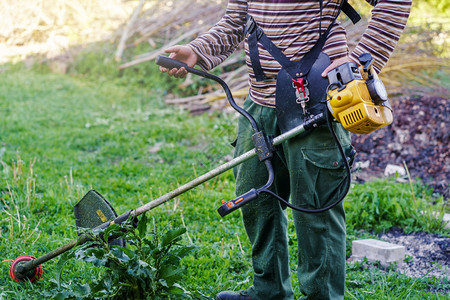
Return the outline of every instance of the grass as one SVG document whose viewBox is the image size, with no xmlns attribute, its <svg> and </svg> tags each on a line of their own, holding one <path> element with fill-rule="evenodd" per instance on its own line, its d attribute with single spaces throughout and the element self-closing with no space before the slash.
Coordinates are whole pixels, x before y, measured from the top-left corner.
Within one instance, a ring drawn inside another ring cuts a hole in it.
<svg viewBox="0 0 450 300">
<path fill-rule="evenodd" d="M 0 75 L 0 129 L 0 262 L 0 299 L 39 299 L 44 292 L 50 292 L 57 281 L 58 258 L 44 264 L 44 279 L 37 284 L 12 282 L 7 274 L 11 260 L 22 254 L 40 256 L 76 238 L 76 231 L 72 208 L 88 190 L 94 188 L 113 204 L 119 214 L 148 202 L 224 162 L 223 158 L 233 152 L 230 142 L 234 139 L 236 116 L 219 112 L 192 117 L 185 111 L 164 105 L 162 97 L 176 88 L 176 82 L 160 74 L 156 66 L 151 64 L 118 73 L 105 52 L 84 54 L 67 75 L 53 74 L 42 66 L 31 69 L 7 64 Z M 195 245 L 195 251 L 183 259 L 184 273 L 183 285 L 206 295 L 212 295 L 224 289 L 243 289 L 250 285 L 252 276 L 248 241 L 238 212 L 221 219 L 216 211 L 221 201 L 233 198 L 234 179 L 230 170 L 220 176 L 152 210 L 148 215 L 159 228 L 186 226 L 183 243 Z M 372 230 L 387 230 L 391 227 L 402 225 L 411 230 L 425 230 L 442 233 L 441 227 L 428 225 L 419 215 L 417 222 L 393 223 L 383 211 L 411 204 L 413 198 L 420 200 L 423 205 L 431 199 L 426 189 L 417 187 L 412 196 L 409 185 L 398 185 L 387 181 L 354 186 L 346 204 L 349 217 L 349 240 L 362 236 L 372 236 Z M 347 292 L 346 299 L 400 299 L 414 295 L 411 299 L 442 299 L 442 285 L 449 284 L 432 278 L 411 279 L 394 272 L 348 265 Z M 63 270 L 62 277 L 66 285 L 86 283 L 102 273 L 100 268 L 72 259 Z M 367 208 L 368 215 L 365 222 L 354 223 L 359 212 Z M 398 218 L 408 219 L 410 211 L 398 211 Z M 295 249 L 291 248 L 292 269 L 295 274 Z M 295 238 L 291 223 L 289 235 L 292 242 Z M 374 227 L 380 220 L 385 222 L 382 227 Z M 390 188 L 379 192 L 381 186 Z M 295 293 L 300 296 L 297 287 Z"/>
<path fill-rule="evenodd" d="M 357 263 L 347 268 L 347 277 L 346 282 L 347 288 L 345 298 L 348 299 L 436 299 L 446 299 L 445 293 L 448 293 L 449 285 L 448 279 L 441 280 L 432 277 L 422 278 L 413 278 L 402 275 L 392 270 L 381 270 L 375 267 L 362 267 L 364 263 Z"/>
</svg>

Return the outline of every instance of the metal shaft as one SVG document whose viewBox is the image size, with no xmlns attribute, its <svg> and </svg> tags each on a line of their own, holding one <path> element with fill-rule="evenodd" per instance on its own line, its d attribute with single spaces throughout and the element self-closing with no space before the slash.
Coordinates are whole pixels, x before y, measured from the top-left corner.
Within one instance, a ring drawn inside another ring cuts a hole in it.
<svg viewBox="0 0 450 300">
<path fill-rule="evenodd" d="M 168 193 L 136 209 L 131 213 L 135 216 L 138 216 L 170 200 L 203 183 L 229 170 L 247 160 L 256 156 L 257 156 L 255 149 L 249 151 L 218 167 L 204 174 Z M 305 126 L 307 125 L 303 124 L 290 130 L 285 133 L 278 136 L 273 139 L 273 145 L 275 146 L 280 144 L 285 141 L 294 137 L 306 131 Z"/>
<path fill-rule="evenodd" d="M 18 264 L 15 271 L 19 274 L 25 274 L 29 271 L 36 268 L 41 264 L 46 262 L 67 251 L 78 245 L 83 244 L 90 239 L 87 236 L 83 235 L 78 239 L 74 240 L 69 243 L 58 248 L 42 256 L 32 260 L 24 262 L 25 263 Z"/>
<path fill-rule="evenodd" d="M 257 156 L 255 149 L 249 151 L 218 167 L 177 188 L 154 200 L 132 211 L 131 215 L 138 216 L 178 196 L 209 180 L 256 156 Z M 17 272 L 24 273 L 35 268 L 41 264 L 46 262 L 78 245 L 83 244 L 90 239 L 84 235 L 83 236 L 44 255 L 35 259 L 25 262 L 17 267 Z M 305 123 L 287 132 L 274 138 L 273 143 L 274 146 L 278 145 L 287 140 L 305 132 Z"/>
</svg>

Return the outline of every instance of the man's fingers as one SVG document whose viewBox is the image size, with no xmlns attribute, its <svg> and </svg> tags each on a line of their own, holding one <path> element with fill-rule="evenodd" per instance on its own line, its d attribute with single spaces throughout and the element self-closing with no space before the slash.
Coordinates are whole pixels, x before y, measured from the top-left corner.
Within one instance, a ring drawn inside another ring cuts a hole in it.
<svg viewBox="0 0 450 300">
<path fill-rule="evenodd" d="M 322 77 L 326 77 L 329 71 L 335 68 L 333 64 L 330 65 L 325 69 L 321 75 Z"/>
<path fill-rule="evenodd" d="M 323 76 L 321 77 L 326 77 L 329 72 L 334 69 L 341 65 L 343 63 L 337 62 L 335 61 L 326 68 L 321 75 Z"/>
<path fill-rule="evenodd" d="M 167 53 L 174 53 L 178 52 L 180 47 L 177 44 L 176 46 L 172 46 L 165 49 L 164 52 Z"/>
<path fill-rule="evenodd" d="M 336 60 L 331 63 L 322 73 L 322 77 L 326 77 L 328 73 L 329 72 L 334 69 L 347 62 L 352 62 L 353 60 L 347 56 Z"/>
<path fill-rule="evenodd" d="M 174 68 L 167 71 L 168 75 L 173 76 L 174 76 L 177 71 L 177 70 L 178 69 Z"/>
<path fill-rule="evenodd" d="M 178 78 L 184 78 L 187 74 L 187 70 L 184 67 L 180 68 L 180 69 L 176 71 L 174 76 Z"/>
<path fill-rule="evenodd" d="M 177 46 L 172 46 L 164 50 L 165 53 L 169 53 L 169 58 L 177 60 L 187 64 L 188 66 L 193 67 L 197 61 L 197 56 L 192 49 L 187 46 L 175 45 Z M 160 72 L 167 72 L 168 75 L 178 78 L 182 78 L 186 77 L 187 73 L 187 69 L 182 67 L 178 69 L 179 68 L 173 68 L 171 69 L 160 67 Z"/>
<path fill-rule="evenodd" d="M 188 73 L 186 69 L 183 67 L 179 69 L 175 68 L 168 70 L 169 71 L 167 73 L 171 76 L 173 76 L 177 78 L 184 78 L 187 74 Z"/>
</svg>

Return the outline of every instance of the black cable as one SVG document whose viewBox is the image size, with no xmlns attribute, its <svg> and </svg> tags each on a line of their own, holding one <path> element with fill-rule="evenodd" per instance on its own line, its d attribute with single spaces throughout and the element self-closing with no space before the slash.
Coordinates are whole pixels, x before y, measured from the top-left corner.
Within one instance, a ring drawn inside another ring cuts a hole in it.
<svg viewBox="0 0 450 300">
<path fill-rule="evenodd" d="M 332 208 L 341 202 L 345 197 L 348 192 L 351 182 L 351 176 L 350 167 L 341 144 L 335 133 L 331 123 L 330 114 L 325 104 L 323 112 L 324 112 L 328 127 L 338 147 L 340 153 L 344 161 L 345 167 L 347 171 L 347 185 L 345 191 L 337 201 L 326 207 L 317 209 L 308 209 L 295 206 L 268 189 L 272 185 L 274 178 L 274 173 L 270 158 L 265 161 L 266 167 L 269 174 L 268 182 L 262 187 L 256 190 L 256 194 L 264 193 L 268 193 L 287 206 L 297 211 L 309 213 L 320 213 Z M 188 66 L 186 64 L 164 56 L 158 56 L 156 63 L 167 68 L 177 68 L 184 67 L 187 71 L 205 78 L 214 80 L 220 84 L 225 91 L 230 105 L 250 122 L 254 132 L 259 132 L 258 126 L 252 115 L 235 103 L 231 91 L 225 82 L 220 78 L 216 76 Z M 327 95 L 331 87 L 331 84 L 327 89 Z M 317 124 L 317 119 L 313 124 Z"/>
<path fill-rule="evenodd" d="M 347 172 L 347 182 L 345 190 L 339 199 L 333 203 L 328 206 L 322 208 L 316 209 L 309 209 L 296 206 L 291 204 L 287 201 L 278 195 L 267 188 L 262 188 L 258 190 L 258 193 L 266 193 L 272 196 L 284 204 L 288 207 L 294 210 L 306 213 L 320 213 L 328 210 L 334 207 L 340 203 L 344 199 L 348 192 L 350 188 L 351 182 L 351 172 L 350 167 L 348 161 L 341 144 L 335 132 L 331 122 L 331 113 L 326 109 L 325 114 L 328 128 L 336 143 L 339 151 L 344 161 L 344 165 Z"/>
</svg>

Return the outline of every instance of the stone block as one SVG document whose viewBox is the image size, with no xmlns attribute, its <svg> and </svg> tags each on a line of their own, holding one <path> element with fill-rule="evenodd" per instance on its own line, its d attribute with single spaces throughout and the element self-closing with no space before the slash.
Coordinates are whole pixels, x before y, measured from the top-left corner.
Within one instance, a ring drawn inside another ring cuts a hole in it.
<svg viewBox="0 0 450 300">
<path fill-rule="evenodd" d="M 444 214 L 443 221 L 445 225 L 446 230 L 447 229 L 450 229 L 450 214 Z"/>
<path fill-rule="evenodd" d="M 390 243 L 378 240 L 372 239 L 364 239 L 362 240 L 356 240 L 352 242 L 352 260 L 362 260 L 365 256 L 368 261 L 374 262 L 379 261 L 382 266 L 388 266 L 392 263 L 397 263 L 398 267 L 402 265 L 405 255 L 405 247 L 403 246 Z"/>
</svg>

